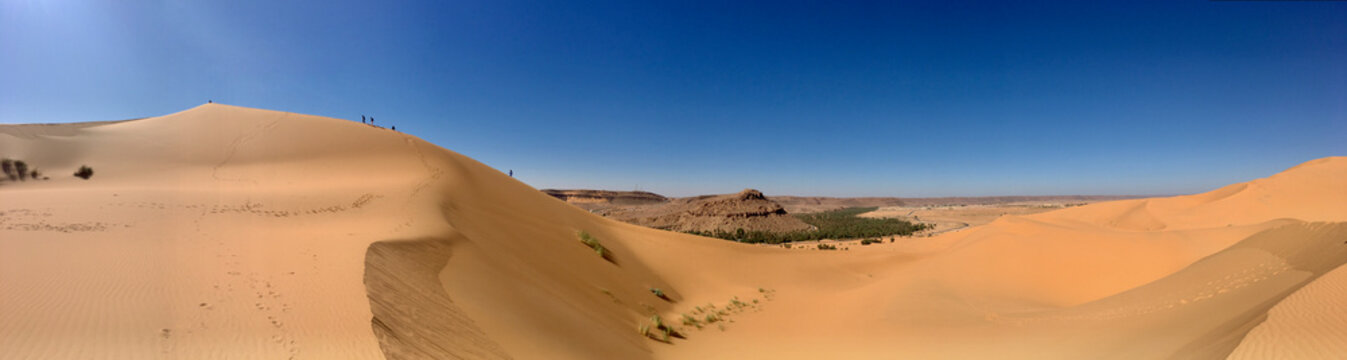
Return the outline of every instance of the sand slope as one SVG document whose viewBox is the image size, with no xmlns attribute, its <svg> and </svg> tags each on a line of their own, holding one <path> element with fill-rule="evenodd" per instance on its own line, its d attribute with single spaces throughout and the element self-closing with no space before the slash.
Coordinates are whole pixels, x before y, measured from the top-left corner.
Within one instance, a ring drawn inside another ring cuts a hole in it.
<svg viewBox="0 0 1347 360">
<path fill-rule="evenodd" d="M 212 104 L 161 117 L 48 131 L 0 127 L 0 156 L 22 159 L 55 176 L 48 182 L 0 183 L 0 323 L 0 358 L 516 358 L 520 359 L 853 358 L 1185 358 L 1326 356 L 1347 345 L 1347 317 L 1329 305 L 1347 297 L 1346 275 L 1334 270 L 1347 260 L 1347 158 L 1317 159 L 1276 175 L 1198 195 L 1108 202 L 1025 216 L 1009 216 L 971 230 L 843 251 L 789 251 L 659 231 L 603 219 L 548 196 L 476 161 L 401 133 L 336 119 Z M 638 334 L 637 325 L 657 313 L 685 335 L 665 343 Z M 610 252 L 606 259 L 577 240 L 577 230 L 597 237 Z M 89 182 L 65 176 L 83 163 L 97 171 Z M 700 320 L 683 325 L 683 313 Z M 705 323 L 710 312 L 724 320 Z"/>
</svg>

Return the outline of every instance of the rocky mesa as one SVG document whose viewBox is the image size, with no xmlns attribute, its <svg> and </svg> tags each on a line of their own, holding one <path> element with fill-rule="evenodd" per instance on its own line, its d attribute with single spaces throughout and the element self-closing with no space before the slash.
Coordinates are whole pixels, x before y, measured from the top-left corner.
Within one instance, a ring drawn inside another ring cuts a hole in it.
<svg viewBox="0 0 1347 360">
<path fill-rule="evenodd" d="M 741 229 L 748 231 L 788 232 L 809 230 L 811 226 L 792 216 L 779 204 L 767 198 L 762 192 L 752 189 L 746 189 L 736 194 L 708 195 L 675 199 L 663 205 L 632 208 L 620 208 L 604 209 L 597 212 L 602 215 L 630 223 L 655 228 L 674 231 L 734 231 Z"/>
</svg>

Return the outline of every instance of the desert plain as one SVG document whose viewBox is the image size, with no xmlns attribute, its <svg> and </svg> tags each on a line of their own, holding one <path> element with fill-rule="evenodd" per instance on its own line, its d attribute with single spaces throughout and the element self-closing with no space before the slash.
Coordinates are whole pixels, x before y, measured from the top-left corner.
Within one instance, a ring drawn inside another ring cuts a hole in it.
<svg viewBox="0 0 1347 360">
<path fill-rule="evenodd" d="M 0 125 L 0 156 L 23 161 L 49 179 L 0 181 L 0 359 L 831 359 L 1335 359 L 1347 352 L 1347 208 L 1347 157 L 1310 158 L 1279 173 L 1192 195 L 1099 201 L 1077 206 L 993 207 L 955 219 L 941 206 L 885 206 L 867 215 L 924 218 L 959 230 L 896 239 L 843 251 L 795 251 L 647 228 L 603 217 L 549 196 L 491 167 L 408 134 L 347 120 L 208 103 L 178 113 L 128 121 L 48 125 Z M 69 176 L 83 165 L 95 171 L 88 180 Z"/>
</svg>

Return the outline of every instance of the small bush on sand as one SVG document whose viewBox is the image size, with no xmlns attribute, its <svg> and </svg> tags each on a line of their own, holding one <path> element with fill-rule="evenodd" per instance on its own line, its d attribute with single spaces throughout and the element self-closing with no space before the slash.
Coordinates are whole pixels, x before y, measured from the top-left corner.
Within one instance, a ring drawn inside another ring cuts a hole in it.
<svg viewBox="0 0 1347 360">
<path fill-rule="evenodd" d="M 682 314 L 682 322 L 684 326 L 694 326 L 701 329 L 702 326 L 699 321 L 695 318 L 686 314 Z"/>
<path fill-rule="evenodd" d="M 670 301 L 669 297 L 659 288 L 649 288 L 650 292 L 656 296 L 664 300 L 669 301 Z"/>
<path fill-rule="evenodd" d="M 644 336 L 667 343 L 671 342 L 671 337 L 685 338 L 684 336 L 671 326 L 665 324 L 659 315 L 653 315 L 650 319 L 648 323 L 643 323 L 638 326 L 638 332 Z"/>
<path fill-rule="evenodd" d="M 611 252 L 601 244 L 598 239 L 593 237 L 585 231 L 581 230 L 578 234 L 579 240 L 584 244 L 594 250 L 598 255 L 606 260 L 611 261 Z"/>
<path fill-rule="evenodd" d="M 833 245 L 825 244 L 818 244 L 817 247 L 818 250 L 837 250 L 837 247 Z"/>
<path fill-rule="evenodd" d="M 15 170 L 18 176 L 19 180 L 26 180 L 29 171 L 28 167 L 26 163 L 22 161 L 15 161 L 13 164 Z"/>
<path fill-rule="evenodd" d="M 74 173 L 74 176 L 79 177 L 86 180 L 90 178 L 93 174 L 93 170 L 87 166 L 81 166 L 78 171 Z"/>
<path fill-rule="evenodd" d="M 14 165 L 12 160 L 8 159 L 2 159 L 0 162 L 0 169 L 2 169 L 5 176 L 9 178 L 9 180 L 13 181 L 17 180 L 17 175 L 14 171 Z"/>
<path fill-rule="evenodd" d="M 721 320 L 721 319 L 717 314 L 711 313 L 713 314 L 707 314 L 704 318 L 704 322 L 708 324 L 714 323 Z"/>
</svg>

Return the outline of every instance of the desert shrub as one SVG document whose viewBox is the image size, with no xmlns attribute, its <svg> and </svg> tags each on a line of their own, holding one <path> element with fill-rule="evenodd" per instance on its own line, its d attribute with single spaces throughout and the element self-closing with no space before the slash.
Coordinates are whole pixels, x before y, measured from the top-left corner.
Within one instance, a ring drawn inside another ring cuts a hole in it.
<svg viewBox="0 0 1347 360">
<path fill-rule="evenodd" d="M 818 244 L 817 247 L 818 250 L 836 250 L 837 248 L 836 246 L 827 244 Z"/>
<path fill-rule="evenodd" d="M 611 261 L 611 252 L 602 245 L 597 238 L 592 237 L 592 236 L 583 230 L 578 232 L 579 241 L 594 250 L 598 255 L 606 260 Z"/>
<path fill-rule="evenodd" d="M 9 178 L 11 181 L 15 181 L 18 179 L 18 175 L 14 171 L 14 164 L 12 160 L 8 159 L 2 159 L 0 162 L 0 169 L 2 169 L 5 176 Z"/>
<path fill-rule="evenodd" d="M 671 341 L 670 338 L 675 337 L 683 338 L 684 336 L 671 326 L 663 322 L 662 318 L 658 315 L 653 315 L 650 319 L 648 323 L 643 323 L 638 326 L 638 332 L 644 336 L 652 338 L 666 343 Z"/>
<path fill-rule="evenodd" d="M 22 161 L 14 161 L 13 165 L 19 179 L 20 180 L 26 180 L 28 173 L 28 167 L 26 163 Z"/>
<path fill-rule="evenodd" d="M 864 245 L 869 245 L 873 243 L 881 243 L 882 241 L 878 239 L 864 239 L 861 241 L 861 245 L 866 246 Z"/>
<path fill-rule="evenodd" d="M 74 173 L 74 176 L 79 177 L 86 180 L 92 176 L 94 172 L 90 167 L 86 166 L 81 166 L 78 171 Z"/>
<path fill-rule="evenodd" d="M 656 296 L 667 301 L 671 301 L 669 297 L 659 288 L 649 288 L 650 292 Z"/>
<path fill-rule="evenodd" d="M 682 322 L 684 326 L 694 326 L 700 328 L 701 326 L 700 322 L 695 318 L 686 314 L 682 314 Z"/>
</svg>

